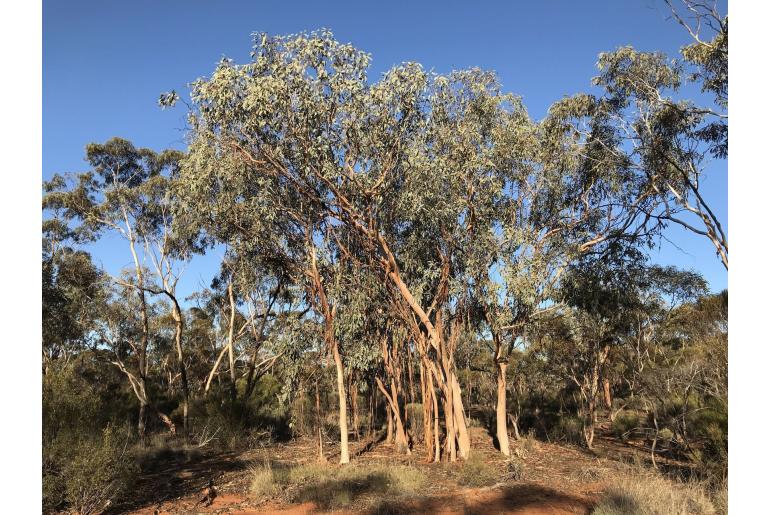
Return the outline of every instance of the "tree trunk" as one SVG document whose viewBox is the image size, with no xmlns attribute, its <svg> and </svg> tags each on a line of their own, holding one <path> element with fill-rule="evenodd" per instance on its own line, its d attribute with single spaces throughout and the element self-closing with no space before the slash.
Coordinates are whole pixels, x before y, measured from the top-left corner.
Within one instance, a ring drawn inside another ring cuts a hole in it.
<svg viewBox="0 0 770 515">
<path fill-rule="evenodd" d="M 316 423 L 318 438 L 318 460 L 321 462 L 326 462 L 325 456 L 323 452 L 322 422 L 321 412 L 320 407 L 320 398 L 318 386 L 318 379 L 316 376 L 315 385 L 315 392 L 316 414 Z"/>
<path fill-rule="evenodd" d="M 605 408 L 610 411 L 612 407 L 612 401 L 609 378 L 605 377 L 603 379 L 603 397 Z"/>
<path fill-rule="evenodd" d="M 507 419 L 506 384 L 506 373 L 507 363 L 501 362 L 497 362 L 497 394 L 496 417 L 496 435 L 498 440 L 500 451 L 506 456 L 510 456 L 510 447 L 508 438 Z"/>
<path fill-rule="evenodd" d="M 185 438 L 187 437 L 188 429 L 189 390 L 185 363 L 184 362 L 184 356 L 182 346 L 183 320 L 182 313 L 178 303 L 173 295 L 171 295 L 173 303 L 173 309 L 172 314 L 175 321 L 175 342 L 181 378 L 183 397 L 183 430 Z"/>
<path fill-rule="evenodd" d="M 389 437 L 387 442 L 390 442 L 390 433 L 393 433 L 393 426 L 395 421 L 395 431 L 394 438 L 396 447 L 399 452 L 405 452 L 410 455 L 405 429 L 400 414 L 398 402 L 398 397 L 393 393 L 395 389 L 395 385 L 391 381 L 391 394 L 388 393 L 380 379 L 376 378 L 377 383 L 380 390 L 386 398 L 386 403 L 389 415 L 388 420 Z"/>
<path fill-rule="evenodd" d="M 344 370 L 337 343 L 336 338 L 332 345 L 333 356 L 336 368 L 337 382 L 337 387 L 339 402 L 339 418 L 340 440 L 340 464 L 348 464 L 350 460 L 349 454 L 348 435 L 346 398 Z"/>
<path fill-rule="evenodd" d="M 424 370 L 424 365 L 420 361 L 419 368 L 420 388 L 422 399 L 423 427 L 423 439 L 426 449 L 426 459 L 429 463 L 433 458 L 433 450 L 432 446 L 433 442 L 432 433 L 432 402 L 430 398 L 430 392 L 426 383 L 427 379 Z"/>
<path fill-rule="evenodd" d="M 138 425 L 138 435 L 141 441 L 144 439 L 146 431 L 146 404 L 140 401 Z"/>
<path fill-rule="evenodd" d="M 230 302 L 230 322 L 228 342 L 228 352 L 230 379 L 230 396 L 233 403 L 236 399 L 236 375 L 234 355 L 234 336 L 235 314 L 236 309 L 235 306 L 232 281 L 228 285 L 228 294 Z"/>
<path fill-rule="evenodd" d="M 595 425 L 596 419 L 595 415 L 596 411 L 596 404 L 595 399 L 589 399 L 588 404 L 588 411 L 586 419 L 586 426 L 584 429 L 585 442 L 588 449 L 593 449 L 593 444 L 595 432 Z"/>
<path fill-rule="evenodd" d="M 352 418 L 353 430 L 356 436 L 356 440 L 360 440 L 359 426 L 358 411 L 357 407 L 358 391 L 357 384 L 351 380 L 350 394 L 351 398 L 351 406 Z"/>
<path fill-rule="evenodd" d="M 467 427 L 462 399 L 461 390 L 456 375 L 452 371 L 451 378 L 451 386 L 453 393 L 453 402 L 455 423 L 455 427 L 457 434 L 459 456 L 466 460 L 470 457 L 470 438 Z"/>
<path fill-rule="evenodd" d="M 454 415 L 453 390 L 450 384 L 444 386 L 444 415 L 447 435 L 445 442 L 446 454 L 449 458 L 450 462 L 455 462 L 457 458 L 457 447 L 456 443 L 457 437 L 457 431 L 455 427 L 455 423 L 456 419 Z"/>
<path fill-rule="evenodd" d="M 433 441 L 434 457 L 433 461 L 436 463 L 440 463 L 441 454 L 439 432 L 439 425 L 440 427 L 438 404 L 437 396 L 431 380 L 431 385 L 432 391 L 431 395 L 433 416 Z"/>
</svg>

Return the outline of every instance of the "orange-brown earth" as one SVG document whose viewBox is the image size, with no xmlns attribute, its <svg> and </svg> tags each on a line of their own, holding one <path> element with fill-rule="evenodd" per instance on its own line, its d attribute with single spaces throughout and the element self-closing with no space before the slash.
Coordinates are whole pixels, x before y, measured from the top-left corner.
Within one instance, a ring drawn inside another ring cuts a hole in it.
<svg viewBox="0 0 770 515">
<path fill-rule="evenodd" d="M 403 498 L 385 498 L 364 486 L 355 490 L 348 508 L 333 511 L 337 513 L 525 514 L 544 515 L 588 514 L 607 483 L 623 469 L 623 463 L 640 454 L 634 447 L 617 441 L 600 429 L 595 451 L 590 451 L 576 447 L 527 439 L 512 442 L 513 452 L 523 466 L 524 478 L 517 481 L 506 479 L 504 457 L 494 449 L 491 438 L 484 428 L 471 428 L 473 452 L 481 455 L 488 466 L 499 470 L 501 481 L 493 486 L 468 489 L 457 484 L 457 475 L 464 463 L 427 464 L 423 462 L 424 455 L 418 447 L 411 456 L 399 455 L 391 444 L 351 441 L 352 462 L 360 464 L 407 464 L 424 471 L 427 481 L 417 497 Z M 279 443 L 239 453 L 170 452 L 158 457 L 142 477 L 130 506 L 116 506 L 111 512 L 141 515 L 210 513 L 245 514 L 279 513 L 284 514 L 329 513 L 312 502 L 296 504 L 281 499 L 280 493 L 270 500 L 255 498 L 249 492 L 253 467 L 267 460 L 288 467 L 315 462 L 316 448 L 313 439 L 300 439 L 287 443 Z M 209 506 L 199 503 L 201 493 L 211 477 L 219 494 Z M 337 468 L 334 445 L 328 445 L 326 455 L 329 468 Z"/>
</svg>

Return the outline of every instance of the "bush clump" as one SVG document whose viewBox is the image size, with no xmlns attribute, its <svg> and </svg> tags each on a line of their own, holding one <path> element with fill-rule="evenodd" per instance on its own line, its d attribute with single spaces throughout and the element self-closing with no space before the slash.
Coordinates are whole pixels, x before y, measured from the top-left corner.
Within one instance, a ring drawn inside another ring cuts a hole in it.
<svg viewBox="0 0 770 515">
<path fill-rule="evenodd" d="M 128 440 L 112 426 L 106 426 L 100 438 L 81 438 L 77 439 L 59 438 L 44 450 L 43 497 L 43 506 L 46 511 L 51 511 L 65 504 L 73 508 L 82 515 L 97 513 L 123 497 L 132 488 L 138 473 L 138 466 L 128 450 Z"/>
</svg>

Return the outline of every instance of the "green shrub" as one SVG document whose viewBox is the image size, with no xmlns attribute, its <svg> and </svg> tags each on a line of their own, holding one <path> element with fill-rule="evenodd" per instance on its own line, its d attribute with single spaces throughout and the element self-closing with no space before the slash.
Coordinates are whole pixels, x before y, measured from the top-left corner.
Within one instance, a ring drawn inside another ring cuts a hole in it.
<svg viewBox="0 0 770 515">
<path fill-rule="evenodd" d="M 615 436 L 622 438 L 627 438 L 629 432 L 638 427 L 640 422 L 639 416 L 635 413 L 631 412 L 620 412 L 615 418 L 612 423 L 612 431 Z"/>
<path fill-rule="evenodd" d="M 51 442 L 44 450 L 43 505 L 46 511 L 58 508 L 65 503 L 83 515 L 95 513 L 105 508 L 108 502 L 114 503 L 119 500 L 129 491 L 135 480 L 138 470 L 136 463 L 128 451 L 128 440 L 112 426 L 107 426 L 99 438 L 68 437 L 62 436 Z"/>
<path fill-rule="evenodd" d="M 119 498 L 136 472 L 133 459 L 125 452 L 129 442 L 128 430 L 121 436 L 110 419 L 122 418 L 119 412 L 110 409 L 109 402 L 111 384 L 94 383 L 99 377 L 89 379 L 87 374 L 94 374 L 88 369 L 81 369 L 71 365 L 66 367 L 51 367 L 43 379 L 42 411 L 43 415 L 42 462 L 42 506 L 44 511 L 50 512 L 68 505 L 86 513 L 102 508 L 107 499 L 114 501 Z"/>
<path fill-rule="evenodd" d="M 583 428 L 583 421 L 580 417 L 574 416 L 568 416 L 566 415 L 559 419 L 553 428 L 551 438 L 555 440 L 559 440 L 577 445 L 581 445 L 584 441 Z"/>
<path fill-rule="evenodd" d="M 60 368 L 53 368 L 44 376 L 42 397 L 43 431 L 44 442 L 53 440 L 61 432 L 75 432 L 83 434 L 96 434 L 107 422 L 103 415 L 103 404 L 95 387 L 86 381 L 72 367 Z"/>
</svg>

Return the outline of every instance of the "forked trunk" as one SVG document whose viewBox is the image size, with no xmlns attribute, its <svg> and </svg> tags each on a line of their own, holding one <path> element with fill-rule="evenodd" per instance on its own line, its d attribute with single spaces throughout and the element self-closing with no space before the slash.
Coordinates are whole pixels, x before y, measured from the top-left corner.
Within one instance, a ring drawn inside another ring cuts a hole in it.
<svg viewBox="0 0 770 515">
<path fill-rule="evenodd" d="M 395 383 L 391 380 L 391 393 L 388 393 L 380 379 L 376 378 L 377 384 L 380 390 L 386 398 L 386 407 L 388 411 L 388 442 L 392 441 L 390 437 L 394 438 L 395 444 L 398 451 L 410 454 L 404 425 L 400 413 L 398 402 L 398 396 L 393 393 L 395 390 Z M 392 432 L 395 424 L 395 433 Z"/>
</svg>

